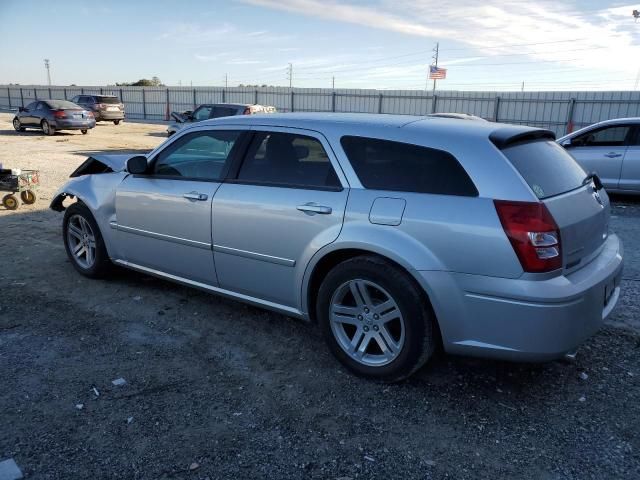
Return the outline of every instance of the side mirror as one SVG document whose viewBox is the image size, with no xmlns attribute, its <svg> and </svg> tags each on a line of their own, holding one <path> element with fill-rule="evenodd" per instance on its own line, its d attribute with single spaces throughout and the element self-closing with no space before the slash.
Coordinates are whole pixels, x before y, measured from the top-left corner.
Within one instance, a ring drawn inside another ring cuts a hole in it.
<svg viewBox="0 0 640 480">
<path fill-rule="evenodd" d="M 572 139 L 569 138 L 569 139 L 564 140 L 561 144 L 562 147 L 567 148 L 571 147 L 572 145 Z"/>
<path fill-rule="evenodd" d="M 148 166 L 146 157 L 142 155 L 138 155 L 128 159 L 127 164 L 127 172 L 131 174 L 143 174 L 147 172 Z"/>
</svg>

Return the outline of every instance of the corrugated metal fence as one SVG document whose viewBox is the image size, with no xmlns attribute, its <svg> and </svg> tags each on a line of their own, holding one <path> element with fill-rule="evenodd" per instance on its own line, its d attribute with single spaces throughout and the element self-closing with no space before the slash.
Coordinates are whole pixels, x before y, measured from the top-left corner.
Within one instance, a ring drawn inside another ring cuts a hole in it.
<svg viewBox="0 0 640 480">
<path fill-rule="evenodd" d="M 189 110 L 200 104 L 223 102 L 274 105 L 280 112 L 299 111 L 355 112 L 423 115 L 435 112 L 457 112 L 473 114 L 490 120 L 548 128 L 560 135 L 577 128 L 610 118 L 640 116 L 640 92 L 483 92 L 437 91 L 433 94 L 429 91 L 288 88 L 282 87 L 257 88 L 235 87 L 230 88 L 212 87 L 152 87 L 74 86 L 0 86 L 0 108 L 11 109 L 23 106 L 36 99 L 69 99 L 80 94 L 112 94 L 118 96 L 125 105 L 127 117 L 135 119 L 166 120 L 170 111 Z"/>
</svg>

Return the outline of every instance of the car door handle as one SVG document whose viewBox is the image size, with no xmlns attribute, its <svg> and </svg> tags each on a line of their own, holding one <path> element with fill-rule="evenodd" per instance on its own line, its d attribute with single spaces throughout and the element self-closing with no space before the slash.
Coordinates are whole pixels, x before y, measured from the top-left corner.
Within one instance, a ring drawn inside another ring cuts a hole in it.
<svg viewBox="0 0 640 480">
<path fill-rule="evenodd" d="M 324 206 L 311 203 L 306 204 L 296 206 L 297 210 L 307 213 L 314 214 L 312 213 L 321 214 L 332 214 L 332 208 L 328 206 Z"/>
<path fill-rule="evenodd" d="M 183 197 L 190 200 L 203 201 L 204 201 L 208 199 L 208 195 L 202 193 L 194 192 L 188 192 L 190 193 L 185 193 L 184 192 Z"/>
<path fill-rule="evenodd" d="M 622 154 L 614 152 L 611 152 L 606 154 L 603 156 L 610 158 L 617 158 L 622 156 Z"/>
</svg>

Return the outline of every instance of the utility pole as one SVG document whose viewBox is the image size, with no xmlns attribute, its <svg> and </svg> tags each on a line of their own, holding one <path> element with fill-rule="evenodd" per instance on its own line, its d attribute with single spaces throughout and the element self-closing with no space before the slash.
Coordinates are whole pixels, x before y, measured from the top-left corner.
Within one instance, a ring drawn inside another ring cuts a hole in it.
<svg viewBox="0 0 640 480">
<path fill-rule="evenodd" d="M 433 59 L 435 68 L 436 67 L 438 67 L 439 49 L 439 42 L 437 42 L 434 51 Z M 435 94 L 437 80 L 434 77 L 433 82 L 433 93 Z"/>
<path fill-rule="evenodd" d="M 228 75 L 229 74 L 225 73 L 225 88 L 228 88 Z"/>
<path fill-rule="evenodd" d="M 292 63 L 289 63 L 288 66 L 288 70 L 287 74 L 289 81 L 289 87 L 292 88 L 293 70 Z"/>
<path fill-rule="evenodd" d="M 332 76 L 332 89 L 335 89 L 335 76 Z"/>
<path fill-rule="evenodd" d="M 525 83 L 526 82 L 522 81 L 521 90 L 522 93 L 524 90 Z"/>
<path fill-rule="evenodd" d="M 48 59 L 44 59 L 45 69 L 46 67 L 47 73 L 48 85 L 51 86 L 50 64 L 50 60 Z"/>
</svg>

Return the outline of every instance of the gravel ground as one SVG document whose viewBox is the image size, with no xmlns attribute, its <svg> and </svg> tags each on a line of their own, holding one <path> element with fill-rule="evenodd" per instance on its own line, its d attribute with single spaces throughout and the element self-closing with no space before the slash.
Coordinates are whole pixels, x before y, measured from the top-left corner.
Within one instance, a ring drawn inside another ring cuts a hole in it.
<svg viewBox="0 0 640 480">
<path fill-rule="evenodd" d="M 0 209 L 0 461 L 12 457 L 29 479 L 115 478 L 120 479 L 315 478 L 351 479 L 362 478 L 513 478 L 568 479 L 640 478 L 640 317 L 638 301 L 640 258 L 636 245 L 640 234 L 640 200 L 618 198 L 613 209 L 612 229 L 621 235 L 626 245 L 625 281 L 620 302 L 609 325 L 582 347 L 576 363 L 518 364 L 441 356 L 408 381 L 398 385 L 383 385 L 359 379 L 344 371 L 327 351 L 316 328 L 304 323 L 139 274 L 121 271 L 108 281 L 88 281 L 76 274 L 67 260 L 60 240 L 61 215 L 46 209 L 53 193 L 90 151 L 149 150 L 162 140 L 162 125 L 100 124 L 88 137 L 73 133 L 48 138 L 36 133 L 17 135 L 10 129 L 10 115 L 0 114 L 0 162 L 9 166 L 41 168 L 43 185 L 39 202 L 10 213 Z M 127 380 L 121 387 L 111 384 L 117 377 Z"/>
</svg>

